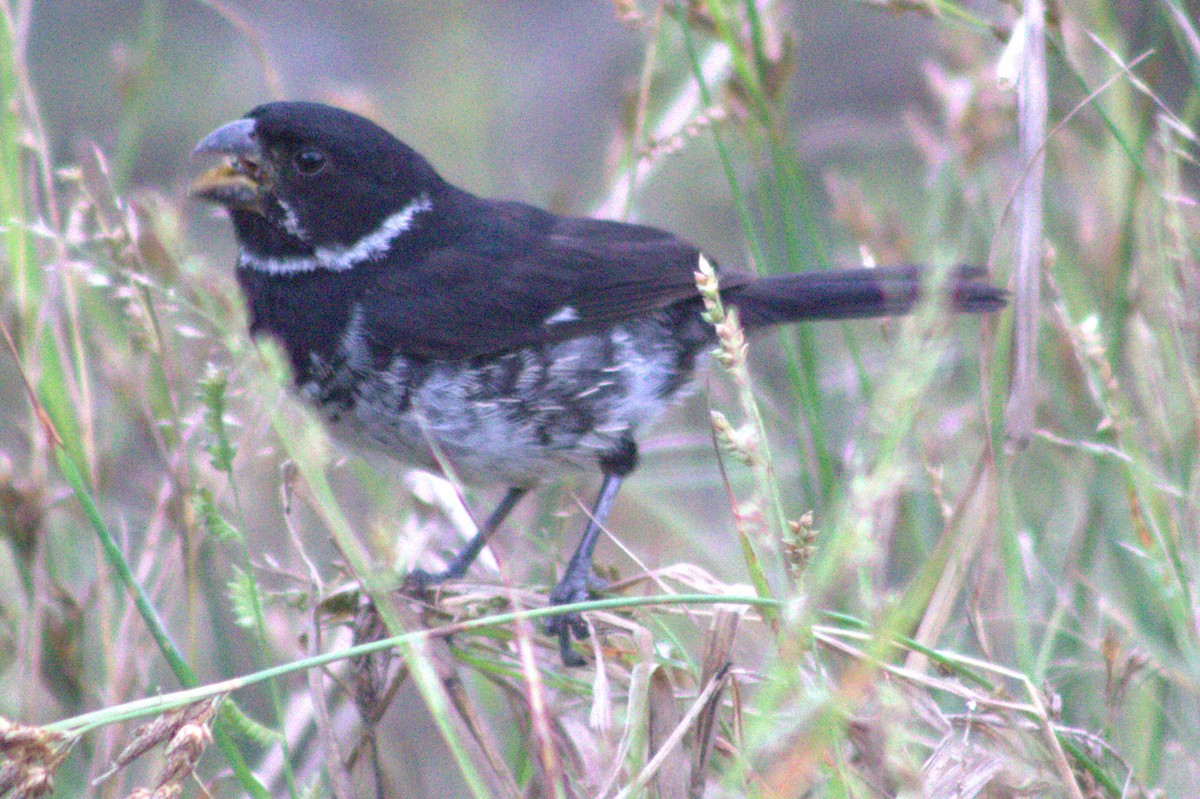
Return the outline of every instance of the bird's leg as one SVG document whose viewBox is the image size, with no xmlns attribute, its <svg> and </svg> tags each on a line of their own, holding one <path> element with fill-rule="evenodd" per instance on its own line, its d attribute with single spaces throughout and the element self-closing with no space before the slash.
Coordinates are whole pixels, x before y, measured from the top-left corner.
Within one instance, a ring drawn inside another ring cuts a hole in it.
<svg viewBox="0 0 1200 799">
<path fill-rule="evenodd" d="M 623 476 L 613 473 L 606 473 L 596 502 L 582 537 L 559 582 L 550 595 L 550 604 L 558 605 L 584 601 L 589 598 L 589 588 L 594 579 L 592 560 L 595 547 L 623 480 Z M 585 660 L 570 647 L 572 636 L 581 640 L 587 636 L 587 626 L 579 614 L 573 613 L 552 617 L 547 624 L 547 633 L 558 636 L 563 664 L 570 666 L 584 665 Z"/>
<path fill-rule="evenodd" d="M 636 468 L 638 461 L 638 450 L 632 435 L 627 434 L 599 459 L 603 481 L 584 533 L 559 582 L 549 596 L 551 605 L 559 605 L 585 601 L 589 598 L 589 586 L 595 578 L 592 563 L 594 550 L 624 478 Z M 552 617 L 547 624 L 547 633 L 558 636 L 563 664 L 569 666 L 583 665 L 584 659 L 570 648 L 572 636 L 581 640 L 587 636 L 587 626 L 579 614 L 571 613 Z"/>
<path fill-rule="evenodd" d="M 419 594 L 430 587 L 448 580 L 462 577 L 490 538 L 519 501 L 527 492 L 528 488 L 510 488 L 501 501 L 472 539 L 467 544 L 451 561 L 445 569 L 436 573 L 431 573 L 421 569 L 415 569 L 410 572 L 405 582 L 405 589 Z"/>
</svg>

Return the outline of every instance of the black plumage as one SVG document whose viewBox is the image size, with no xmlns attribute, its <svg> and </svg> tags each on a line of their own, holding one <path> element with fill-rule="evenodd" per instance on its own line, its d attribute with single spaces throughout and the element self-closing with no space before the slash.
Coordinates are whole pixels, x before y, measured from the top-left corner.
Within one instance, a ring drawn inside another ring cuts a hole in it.
<svg viewBox="0 0 1200 799">
<path fill-rule="evenodd" d="M 194 194 L 228 208 L 240 247 L 238 279 L 250 307 L 252 332 L 275 337 L 288 352 L 301 395 L 314 404 L 338 435 L 416 465 L 434 468 L 446 457 L 466 480 L 509 485 L 510 490 L 474 540 L 442 574 L 412 574 L 409 584 L 420 588 L 462 573 L 521 496 L 541 480 L 567 468 L 599 468 L 605 477 L 592 519 L 551 600 L 563 604 L 587 597 L 593 547 L 622 480 L 637 464 L 636 435 L 691 383 L 699 359 L 716 341 L 711 327 L 703 321 L 694 276 L 701 251 L 670 233 L 640 225 L 558 216 L 521 203 L 478 198 L 445 182 L 422 157 L 369 120 L 317 103 L 269 103 L 206 136 L 196 150 L 230 157 L 197 179 Z M 750 329 L 802 320 L 880 316 L 908 312 L 920 294 L 921 273 L 911 266 L 762 277 L 723 270 L 722 295 Z M 983 313 L 1003 306 L 1005 294 L 962 269 L 946 291 L 954 310 Z M 585 631 L 579 618 L 564 616 L 552 623 L 567 662 L 579 662 L 569 637 Z"/>
</svg>

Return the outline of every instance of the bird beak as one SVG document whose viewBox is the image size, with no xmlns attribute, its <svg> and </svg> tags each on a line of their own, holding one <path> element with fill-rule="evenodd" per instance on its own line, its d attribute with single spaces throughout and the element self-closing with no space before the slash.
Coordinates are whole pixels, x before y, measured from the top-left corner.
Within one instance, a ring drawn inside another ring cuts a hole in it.
<svg viewBox="0 0 1200 799">
<path fill-rule="evenodd" d="M 239 119 L 215 130 L 203 139 L 193 151 L 193 156 L 216 154 L 228 156 L 225 162 L 202 173 L 190 186 L 189 193 L 196 198 L 228 207 L 263 213 L 263 198 L 270 188 L 270 182 L 263 166 L 263 151 L 255 135 L 255 119 Z"/>
</svg>

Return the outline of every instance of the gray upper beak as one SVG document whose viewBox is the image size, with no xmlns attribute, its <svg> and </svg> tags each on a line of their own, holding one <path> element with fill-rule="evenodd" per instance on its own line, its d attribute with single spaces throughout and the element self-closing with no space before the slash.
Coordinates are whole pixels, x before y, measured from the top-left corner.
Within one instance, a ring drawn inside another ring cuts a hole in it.
<svg viewBox="0 0 1200 799">
<path fill-rule="evenodd" d="M 200 141 L 193 151 L 193 155 L 218 154 L 255 158 L 262 154 L 255 136 L 255 119 L 242 118 L 229 123 L 215 130 Z"/>
<path fill-rule="evenodd" d="M 195 198 L 231 208 L 263 213 L 264 197 L 270 192 L 272 184 L 269 167 L 264 166 L 263 152 L 255 134 L 255 120 L 243 118 L 220 127 L 204 138 L 193 151 L 193 155 L 219 154 L 229 157 L 226 162 L 210 168 L 191 183 L 190 194 Z"/>
</svg>

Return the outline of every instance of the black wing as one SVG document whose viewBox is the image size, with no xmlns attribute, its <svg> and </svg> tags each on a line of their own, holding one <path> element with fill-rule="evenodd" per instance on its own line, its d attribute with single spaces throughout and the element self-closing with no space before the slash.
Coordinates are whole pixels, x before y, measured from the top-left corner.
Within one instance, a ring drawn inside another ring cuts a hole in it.
<svg viewBox="0 0 1200 799">
<path fill-rule="evenodd" d="M 700 251 L 672 234 L 649 227 L 590 219 L 560 217 L 522 203 L 470 199 L 477 206 L 457 218 L 464 221 L 453 231 L 431 231 L 419 248 L 420 257 L 397 256 L 379 275 L 361 303 L 376 350 L 441 359 L 454 359 L 498 353 L 532 345 L 560 341 L 600 331 L 616 323 L 696 296 L 694 277 Z M 742 283 L 747 276 L 726 274 L 723 287 Z"/>
</svg>

